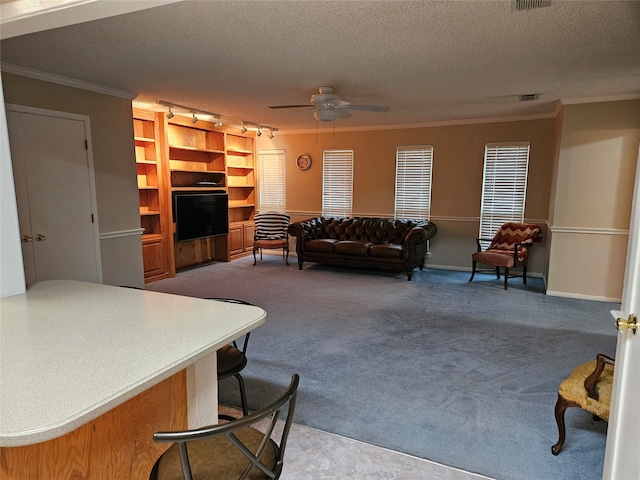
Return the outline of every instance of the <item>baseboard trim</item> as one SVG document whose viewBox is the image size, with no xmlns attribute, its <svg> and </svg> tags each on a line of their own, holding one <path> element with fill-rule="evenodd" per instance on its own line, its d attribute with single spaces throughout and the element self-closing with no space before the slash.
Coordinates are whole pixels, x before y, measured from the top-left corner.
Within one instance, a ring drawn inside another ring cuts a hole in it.
<svg viewBox="0 0 640 480">
<path fill-rule="evenodd" d="M 575 299 L 610 302 L 619 303 L 623 300 L 617 297 L 609 297 L 592 295 L 588 295 L 569 292 L 563 292 L 547 290 L 546 294 L 550 296 Z"/>
<path fill-rule="evenodd" d="M 471 268 L 469 267 L 452 266 L 444 265 L 439 265 L 425 264 L 424 267 L 426 268 L 442 270 L 455 271 L 471 273 Z M 542 273 L 528 272 L 527 274 L 527 278 L 544 278 Z M 495 273 L 495 269 L 477 269 L 476 273 Z M 516 278 L 520 275 L 517 275 L 513 278 Z"/>
</svg>

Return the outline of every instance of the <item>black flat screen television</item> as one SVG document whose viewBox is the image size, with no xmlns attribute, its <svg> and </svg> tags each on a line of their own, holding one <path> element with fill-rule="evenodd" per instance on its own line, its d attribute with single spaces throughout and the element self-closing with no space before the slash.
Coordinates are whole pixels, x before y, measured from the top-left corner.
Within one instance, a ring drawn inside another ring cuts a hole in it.
<svg viewBox="0 0 640 480">
<path fill-rule="evenodd" d="M 177 241 L 183 241 L 219 235 L 228 234 L 229 229 L 228 222 L 228 194 L 220 192 L 221 193 L 173 193 L 173 213 L 176 226 L 176 233 Z"/>
</svg>

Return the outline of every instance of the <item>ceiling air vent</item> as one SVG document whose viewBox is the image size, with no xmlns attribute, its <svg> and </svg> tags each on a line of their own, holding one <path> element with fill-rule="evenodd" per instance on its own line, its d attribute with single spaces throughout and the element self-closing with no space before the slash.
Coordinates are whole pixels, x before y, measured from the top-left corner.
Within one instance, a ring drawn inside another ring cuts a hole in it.
<svg viewBox="0 0 640 480">
<path fill-rule="evenodd" d="M 513 10 L 528 10 L 536 8 L 540 8 L 550 6 L 552 0 L 513 0 Z"/>
<path fill-rule="evenodd" d="M 528 101 L 537 100 L 539 96 L 539 94 L 535 93 L 537 94 L 526 94 L 520 95 L 519 100 L 522 101 Z"/>
</svg>

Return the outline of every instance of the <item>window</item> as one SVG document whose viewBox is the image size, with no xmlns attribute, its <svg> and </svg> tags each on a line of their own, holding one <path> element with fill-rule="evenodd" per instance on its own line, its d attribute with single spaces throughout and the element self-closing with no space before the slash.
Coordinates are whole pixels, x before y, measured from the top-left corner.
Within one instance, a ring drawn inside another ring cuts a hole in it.
<svg viewBox="0 0 640 480">
<path fill-rule="evenodd" d="M 417 146 L 405 146 L 397 147 L 396 156 L 396 173 L 394 218 L 402 220 L 419 219 L 430 220 L 430 207 L 432 176 L 433 146 Z"/>
<path fill-rule="evenodd" d="M 509 221 L 523 222 L 524 216 L 530 145 L 528 141 L 517 143 L 493 143 L 485 145 L 485 152 L 480 227 L 479 237 L 492 238 L 502 224 Z"/>
<path fill-rule="evenodd" d="M 323 179 L 322 202 L 322 216 L 347 217 L 352 215 L 353 162 L 354 155 L 353 150 L 325 150 L 323 153 Z"/>
<path fill-rule="evenodd" d="M 284 213 L 286 208 L 286 180 L 285 157 L 285 150 L 266 150 L 259 152 L 258 160 L 259 174 L 259 211 L 263 213 L 270 211 Z"/>
</svg>

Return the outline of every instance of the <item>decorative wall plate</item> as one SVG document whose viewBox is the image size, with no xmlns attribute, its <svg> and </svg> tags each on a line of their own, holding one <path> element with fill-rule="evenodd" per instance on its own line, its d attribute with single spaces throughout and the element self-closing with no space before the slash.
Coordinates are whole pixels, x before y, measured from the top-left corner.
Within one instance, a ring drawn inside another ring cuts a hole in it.
<svg viewBox="0 0 640 480">
<path fill-rule="evenodd" d="M 311 166 L 312 162 L 310 155 L 306 154 L 302 154 L 298 156 L 296 160 L 296 164 L 299 169 L 304 171 L 308 170 Z"/>
</svg>

